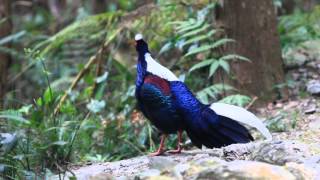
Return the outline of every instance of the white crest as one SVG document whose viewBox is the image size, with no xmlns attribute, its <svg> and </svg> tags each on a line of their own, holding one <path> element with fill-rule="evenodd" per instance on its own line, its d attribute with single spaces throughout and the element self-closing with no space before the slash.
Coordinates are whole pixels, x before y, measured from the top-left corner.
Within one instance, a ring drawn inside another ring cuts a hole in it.
<svg viewBox="0 0 320 180">
<path fill-rule="evenodd" d="M 135 37 L 135 41 L 137 41 L 143 39 L 143 35 L 141 34 L 136 34 Z"/>
<path fill-rule="evenodd" d="M 250 126 L 255 128 L 259 131 L 265 136 L 267 140 L 272 140 L 272 136 L 269 131 L 259 118 L 258 118 L 252 113 L 243 108 L 237 106 L 221 103 L 214 103 L 209 107 L 213 110 L 219 115 L 224 116 L 239 122 Z"/>
<path fill-rule="evenodd" d="M 157 62 L 151 57 L 150 53 L 146 53 L 145 56 L 145 57 L 147 64 L 147 71 L 153 74 L 165 79 L 169 81 L 180 81 L 171 71 Z"/>
</svg>

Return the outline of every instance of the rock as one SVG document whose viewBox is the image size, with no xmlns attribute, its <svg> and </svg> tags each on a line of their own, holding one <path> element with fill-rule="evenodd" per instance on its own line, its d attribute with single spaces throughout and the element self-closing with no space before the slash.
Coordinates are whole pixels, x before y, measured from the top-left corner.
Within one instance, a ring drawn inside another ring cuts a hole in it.
<svg viewBox="0 0 320 180">
<path fill-rule="evenodd" d="M 307 84 L 307 90 L 310 94 L 315 95 L 320 95 L 320 80 L 310 80 Z"/>
<path fill-rule="evenodd" d="M 180 177 L 182 177 L 182 173 L 183 174 L 190 168 L 190 164 L 186 163 L 181 164 L 183 163 L 176 165 L 174 168 L 174 172 L 175 176 Z"/>
<path fill-rule="evenodd" d="M 14 148 L 17 143 L 18 139 L 16 135 L 17 134 L 1 133 L 0 134 L 0 155 L 3 155 L 9 152 Z"/>
<path fill-rule="evenodd" d="M 272 143 L 268 142 L 264 142 L 262 143 L 256 148 L 254 150 L 250 155 L 250 159 L 256 161 L 266 162 L 271 164 L 282 165 L 283 165 L 288 162 L 293 162 L 302 163 L 304 159 L 310 156 L 310 153 L 308 152 L 308 148 L 306 145 L 292 141 L 273 141 Z"/>
<path fill-rule="evenodd" d="M 311 166 L 307 164 L 288 163 L 287 163 L 285 166 L 287 170 L 288 170 L 294 175 L 296 179 L 317 179 L 318 176 L 319 178 L 319 174 L 320 170 L 318 166 L 317 168 L 317 165 L 313 166 Z"/>
<path fill-rule="evenodd" d="M 292 180 L 296 179 L 295 176 L 283 167 L 268 164 L 259 162 L 247 161 L 242 161 L 238 160 L 229 163 L 225 165 L 219 165 L 219 166 L 202 171 L 196 175 L 195 179 L 199 180 L 210 179 L 246 179 L 257 180 L 264 179 L 281 180 L 285 179 L 288 180 Z"/>
<path fill-rule="evenodd" d="M 293 80 L 297 81 L 298 80 L 300 79 L 300 74 L 298 73 L 292 73 L 291 75 Z"/>
<path fill-rule="evenodd" d="M 304 54 L 297 51 L 293 51 L 289 52 L 286 56 L 286 58 L 284 58 L 285 62 L 285 64 L 287 67 L 300 66 L 304 65 L 308 60 L 308 57 Z"/>
<path fill-rule="evenodd" d="M 320 128 L 320 118 L 319 118 L 317 119 L 316 119 L 309 124 L 310 131 L 311 130 L 318 130 L 319 132 Z"/>
<path fill-rule="evenodd" d="M 149 167 L 153 169 L 163 170 L 168 169 L 172 169 L 177 163 L 174 162 L 172 158 L 168 157 L 159 156 L 155 156 L 153 157 L 149 157 Z"/>
<path fill-rule="evenodd" d="M 244 160 L 248 159 L 248 155 L 251 154 L 253 149 L 255 148 L 253 143 L 250 143 L 246 144 L 235 144 L 227 146 L 223 148 L 224 159 L 228 161 L 237 160 Z"/>
<path fill-rule="evenodd" d="M 302 68 L 298 69 L 299 73 L 302 73 L 299 75 L 303 74 L 306 78 L 306 73 L 309 71 L 305 68 Z"/>
<path fill-rule="evenodd" d="M 92 176 L 89 177 L 89 180 L 112 180 L 113 179 L 111 175 L 107 173 L 100 173 L 100 174 Z"/>
<path fill-rule="evenodd" d="M 138 177 L 143 178 L 141 179 L 149 177 L 160 176 L 161 172 L 160 170 L 156 169 L 150 169 L 146 171 L 145 171 L 138 175 Z"/>
<path fill-rule="evenodd" d="M 115 162 L 110 162 L 102 164 L 94 164 L 74 170 L 73 172 L 78 180 L 97 179 L 121 179 L 125 180 L 138 179 L 287 179 L 315 179 L 319 177 L 320 158 L 311 156 L 306 145 L 291 141 L 261 141 L 245 144 L 234 144 L 226 147 L 220 148 L 198 150 L 184 151 L 180 154 L 175 155 L 167 154 L 155 157 L 143 156 Z M 65 176 L 72 177 L 71 172 Z M 53 179 L 58 179 L 58 177 L 54 177 Z"/>
<path fill-rule="evenodd" d="M 309 107 L 305 110 L 304 111 L 305 114 L 312 114 L 316 112 L 316 105 L 313 105 Z"/>
<path fill-rule="evenodd" d="M 294 108 L 298 106 L 299 104 L 299 102 L 297 101 L 291 101 L 286 105 L 285 105 L 283 109 L 286 110 Z"/>
</svg>

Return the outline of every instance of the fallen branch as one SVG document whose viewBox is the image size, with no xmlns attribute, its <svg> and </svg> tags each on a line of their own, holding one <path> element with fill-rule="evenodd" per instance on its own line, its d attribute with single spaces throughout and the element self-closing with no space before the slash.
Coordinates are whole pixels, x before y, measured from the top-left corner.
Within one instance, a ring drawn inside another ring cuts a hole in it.
<svg viewBox="0 0 320 180">
<path fill-rule="evenodd" d="M 255 102 L 258 98 L 256 95 L 252 100 L 252 101 L 244 108 L 248 110 Z"/>
</svg>

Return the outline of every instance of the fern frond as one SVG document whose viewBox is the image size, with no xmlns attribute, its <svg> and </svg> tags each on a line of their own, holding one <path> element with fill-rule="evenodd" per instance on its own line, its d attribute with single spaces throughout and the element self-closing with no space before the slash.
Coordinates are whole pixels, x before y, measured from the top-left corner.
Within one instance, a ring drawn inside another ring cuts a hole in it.
<svg viewBox="0 0 320 180">
<path fill-rule="evenodd" d="M 217 70 L 219 67 L 219 61 L 215 61 L 211 64 L 209 72 L 209 77 L 213 76 L 213 75 Z"/>
<path fill-rule="evenodd" d="M 193 24 L 188 26 L 187 26 L 183 28 L 177 28 L 178 31 L 176 32 L 180 34 L 184 32 L 199 28 L 200 27 L 204 24 L 204 21 L 198 21 Z"/>
<path fill-rule="evenodd" d="M 224 45 L 229 42 L 234 42 L 234 40 L 230 39 L 221 39 L 219 40 L 214 43 L 210 45 L 204 45 L 197 48 L 194 48 L 189 51 L 191 52 L 189 52 L 184 56 L 188 56 L 200 53 L 206 51 L 211 50 L 209 49 L 214 49 L 223 45 Z"/>
<path fill-rule="evenodd" d="M 205 60 L 199 63 L 198 63 L 191 67 L 191 70 L 190 68 L 189 73 L 195 70 L 208 66 L 211 64 L 212 64 L 213 61 L 215 61 L 215 59 L 208 59 L 210 60 Z"/>
<path fill-rule="evenodd" d="M 223 93 L 224 92 L 228 92 L 237 90 L 235 88 L 229 85 L 223 84 L 217 84 L 210 86 L 206 88 L 205 88 L 197 93 L 197 97 L 201 100 L 200 101 L 206 104 L 210 104 L 209 103 L 208 99 L 210 98 L 217 99 L 217 97 L 218 95 Z"/>
<path fill-rule="evenodd" d="M 232 60 L 240 60 L 244 61 L 251 62 L 250 59 L 247 58 L 239 55 L 233 54 L 228 54 L 230 55 L 226 55 L 219 58 L 219 60 L 225 60 L 223 61 Z"/>
<path fill-rule="evenodd" d="M 250 97 L 244 95 L 236 94 L 235 95 L 231 95 L 224 98 L 219 101 L 220 102 L 224 103 L 229 104 L 235 105 L 243 107 L 247 104 L 250 103 L 251 99 Z"/>
<path fill-rule="evenodd" d="M 218 63 L 219 61 L 220 68 L 221 66 L 228 75 L 230 72 L 230 66 L 228 62 L 227 64 L 227 62 L 223 60 L 219 60 Z"/>
<path fill-rule="evenodd" d="M 202 41 L 210 38 L 217 32 L 218 32 L 218 30 L 214 30 L 216 29 L 210 31 L 206 34 L 197 36 L 190 39 L 184 42 L 183 46 L 184 46 L 194 43 Z"/>
<path fill-rule="evenodd" d="M 202 27 L 188 32 L 184 34 L 180 37 L 180 39 L 185 38 L 196 35 L 201 32 L 205 31 L 206 29 L 210 27 L 210 25 L 208 24 L 204 24 Z"/>
<path fill-rule="evenodd" d="M 123 15 L 123 13 L 119 11 L 120 12 L 105 13 L 93 16 L 88 16 L 90 17 L 75 22 L 65 28 L 47 40 L 43 41 L 43 42 L 38 44 L 38 45 L 35 49 L 41 48 L 42 46 L 46 46 L 42 52 L 41 53 L 43 56 L 47 54 L 48 54 L 61 46 L 65 43 L 71 40 L 75 39 L 79 39 L 81 38 L 91 40 L 96 39 L 101 37 L 101 36 L 101 32 L 105 32 L 102 35 L 106 33 L 107 33 L 108 29 L 105 28 L 109 26 L 113 27 L 110 25 L 115 22 L 116 19 L 122 15 Z M 100 36 L 96 35 L 100 34 Z"/>
</svg>

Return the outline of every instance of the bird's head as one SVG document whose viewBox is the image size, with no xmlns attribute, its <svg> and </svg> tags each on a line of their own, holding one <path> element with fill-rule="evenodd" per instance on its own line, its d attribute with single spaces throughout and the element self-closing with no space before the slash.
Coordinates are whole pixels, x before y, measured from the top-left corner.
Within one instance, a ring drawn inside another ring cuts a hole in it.
<svg viewBox="0 0 320 180">
<path fill-rule="evenodd" d="M 140 54 L 144 54 L 149 52 L 148 45 L 143 39 L 143 35 L 142 34 L 138 34 L 135 36 L 136 46 L 136 51 Z"/>
</svg>

